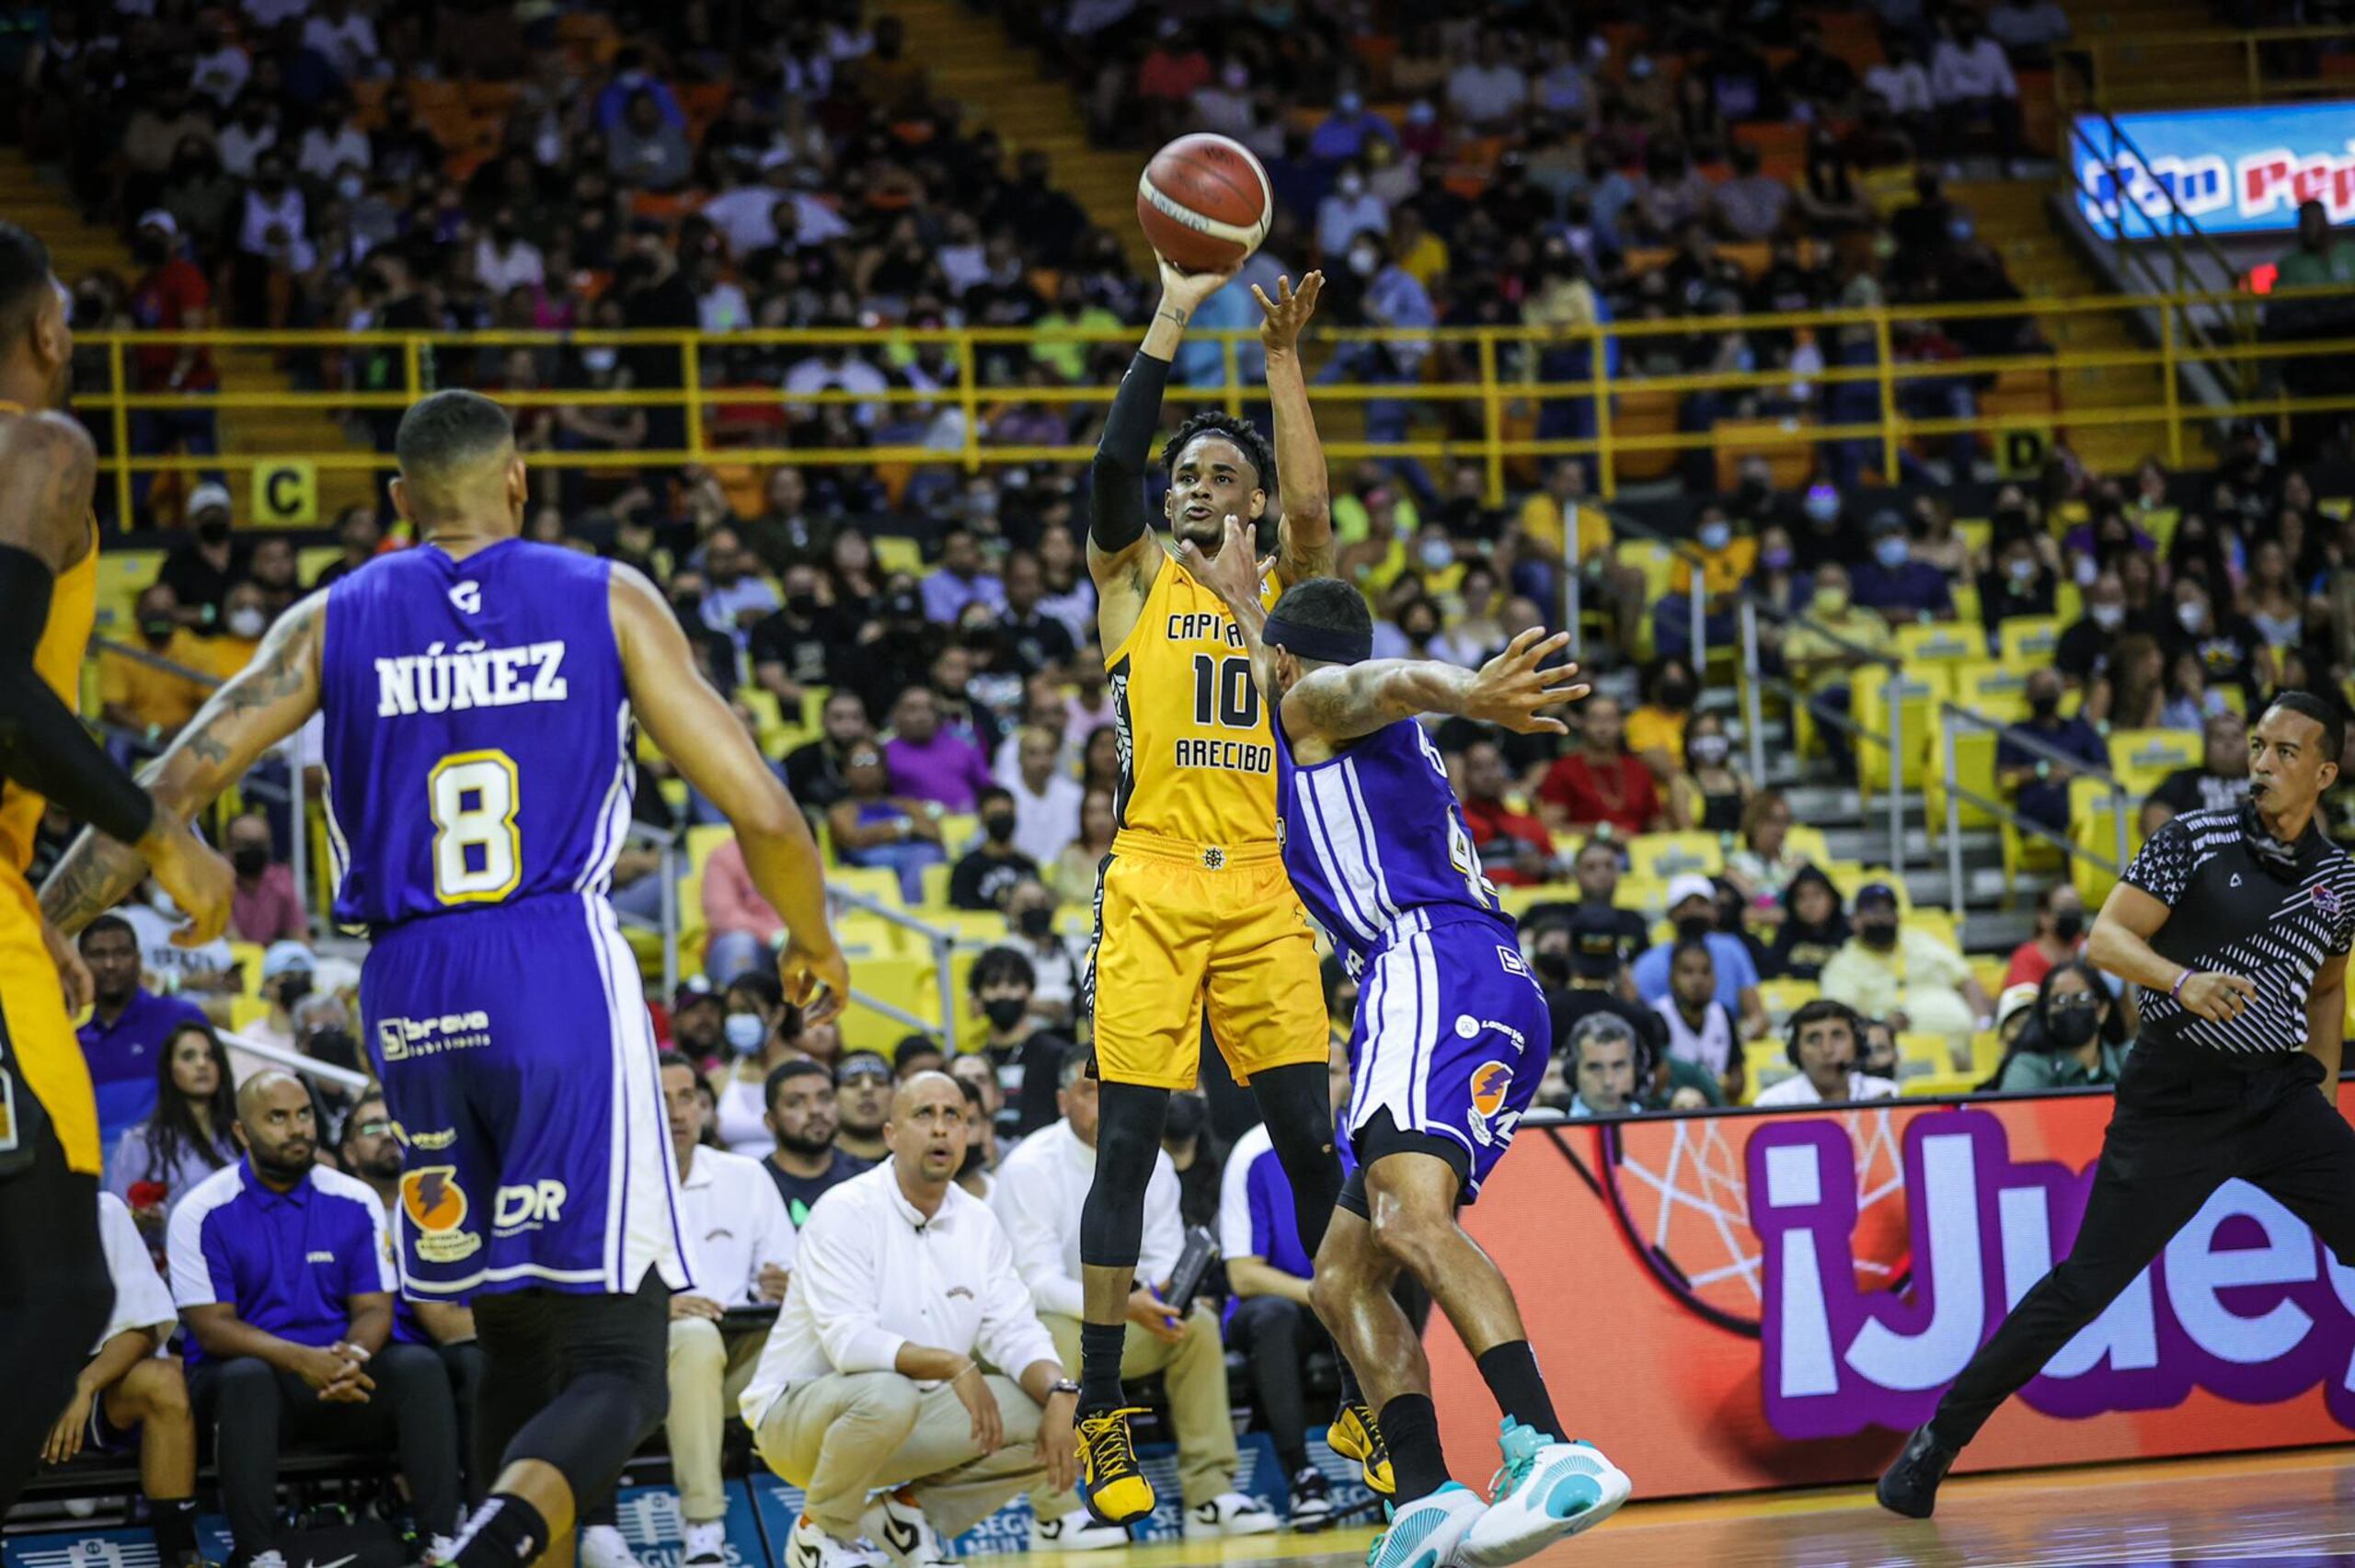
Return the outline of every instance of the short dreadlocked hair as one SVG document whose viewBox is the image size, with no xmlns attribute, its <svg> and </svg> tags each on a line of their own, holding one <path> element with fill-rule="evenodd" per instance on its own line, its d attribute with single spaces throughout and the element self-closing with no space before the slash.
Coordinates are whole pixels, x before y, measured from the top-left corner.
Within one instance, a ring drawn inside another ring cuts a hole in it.
<svg viewBox="0 0 2355 1568">
<path fill-rule="evenodd" d="M 1178 427 L 1163 448 L 1162 456 L 1166 475 L 1174 478 L 1174 470 L 1183 451 L 1196 439 L 1213 435 L 1233 441 L 1254 469 L 1258 487 L 1273 496 L 1277 489 L 1274 454 L 1269 441 L 1249 421 L 1215 410 L 1203 410 L 1189 417 Z"/>
</svg>

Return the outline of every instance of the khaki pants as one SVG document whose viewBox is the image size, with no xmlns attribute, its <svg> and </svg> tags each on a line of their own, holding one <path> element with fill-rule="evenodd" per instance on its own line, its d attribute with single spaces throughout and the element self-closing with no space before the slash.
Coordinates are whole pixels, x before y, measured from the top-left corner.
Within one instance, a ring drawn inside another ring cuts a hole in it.
<svg viewBox="0 0 2355 1568">
<path fill-rule="evenodd" d="M 1217 1314 L 1199 1306 L 1185 1319 L 1183 1338 L 1172 1345 L 1131 1324 L 1127 1330 L 1120 1370 L 1123 1380 L 1165 1373 L 1182 1496 L 1189 1508 L 1232 1490 L 1239 1461 L 1233 1427 L 1222 1337 Z M 1041 1312 L 1040 1320 L 1054 1340 L 1068 1376 L 1077 1379 L 1082 1359 L 1080 1320 Z M 1058 1519 L 1081 1505 L 1075 1493 L 1055 1493 L 1041 1488 L 1032 1491 L 1033 1510 L 1040 1520 Z"/>
<path fill-rule="evenodd" d="M 971 1433 L 971 1417 L 960 1399 L 946 1384 L 921 1391 L 914 1380 L 894 1372 L 833 1374 L 792 1387 L 773 1404 L 756 1432 L 756 1449 L 774 1472 L 805 1490 L 804 1517 L 840 1540 L 859 1536 L 859 1521 L 870 1492 L 907 1485 L 940 1536 L 951 1539 L 981 1521 L 1044 1473 L 1036 1450 L 1042 1410 L 1012 1379 L 994 1373 L 984 1379 L 1002 1413 L 1003 1445 L 994 1454 L 981 1453 Z"/>
<path fill-rule="evenodd" d="M 724 1337 L 717 1322 L 702 1318 L 678 1318 L 670 1322 L 667 1360 L 670 1407 L 666 1424 L 667 1439 L 684 1517 L 690 1523 L 716 1523 L 726 1514 L 721 1459 L 724 1429 L 758 1363 L 767 1335 L 759 1330 Z"/>
</svg>

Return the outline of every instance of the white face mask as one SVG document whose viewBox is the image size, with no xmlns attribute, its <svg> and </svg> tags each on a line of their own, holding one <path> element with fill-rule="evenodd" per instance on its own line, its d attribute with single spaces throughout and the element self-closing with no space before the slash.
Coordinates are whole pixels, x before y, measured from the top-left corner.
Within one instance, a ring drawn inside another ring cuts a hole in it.
<svg viewBox="0 0 2355 1568">
<path fill-rule="evenodd" d="M 2205 628 L 2207 622 L 2207 612 L 2205 607 L 2197 601 L 2182 602 L 2177 609 L 2177 617 L 2181 627 L 2188 634 L 2198 634 Z"/>
<path fill-rule="evenodd" d="M 1338 191 L 1345 197 L 1354 198 L 1362 192 L 1364 186 L 1361 175 L 1352 172 L 1341 176 L 1338 183 Z"/>
<path fill-rule="evenodd" d="M 364 192 L 364 181 L 357 175 L 346 175 L 337 178 L 336 187 L 339 195 L 347 200 L 357 200 Z"/>
<path fill-rule="evenodd" d="M 581 356 L 584 367 L 593 372 L 603 372 L 614 369 L 617 360 L 617 350 L 611 348 L 592 348 L 583 349 Z"/>
<path fill-rule="evenodd" d="M 2099 576 L 2099 565 L 2090 556 L 2078 556 L 2073 568 L 2073 576 L 2079 588 L 2089 588 Z"/>
<path fill-rule="evenodd" d="M 2012 560 L 2007 567 L 2008 574 L 2015 582 L 2025 584 L 2033 580 L 2037 574 L 2037 565 L 2033 558 L 2019 557 Z"/>
<path fill-rule="evenodd" d="M 1703 525 L 1698 532 L 1698 540 L 1704 549 L 1713 552 L 1723 551 L 1731 542 L 1732 531 L 1729 523 L 1718 521 L 1714 521 Z"/>
<path fill-rule="evenodd" d="M 2099 628 L 2105 631 L 2115 631 L 2122 624 L 2125 614 L 2123 606 L 2113 604 L 2095 604 L 2088 607 L 2089 616 Z"/>
<path fill-rule="evenodd" d="M 225 626 L 231 635 L 243 639 L 255 639 L 260 636 L 266 626 L 266 621 L 261 610 L 247 606 L 230 612 L 225 619 Z"/>
</svg>

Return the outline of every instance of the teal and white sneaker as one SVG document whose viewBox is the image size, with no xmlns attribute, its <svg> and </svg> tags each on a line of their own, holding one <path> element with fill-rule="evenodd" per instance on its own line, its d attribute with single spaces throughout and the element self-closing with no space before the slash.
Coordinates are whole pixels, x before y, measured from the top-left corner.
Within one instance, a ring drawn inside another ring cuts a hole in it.
<svg viewBox="0 0 2355 1568">
<path fill-rule="evenodd" d="M 1388 1527 L 1375 1539 L 1366 1559 L 1367 1568 L 1442 1568 L 1488 1507 L 1476 1493 L 1452 1481 L 1435 1492 L 1393 1510 Z"/>
<path fill-rule="evenodd" d="M 1508 1418 L 1502 1423 L 1500 1447 L 1505 1463 L 1492 1483 L 1492 1501 L 1463 1538 L 1453 1561 L 1463 1568 L 1499 1568 L 1523 1561 L 1554 1541 L 1592 1528 L 1613 1515 L 1630 1496 L 1632 1483 L 1599 1449 L 1584 1442 L 1565 1443 Z"/>
</svg>

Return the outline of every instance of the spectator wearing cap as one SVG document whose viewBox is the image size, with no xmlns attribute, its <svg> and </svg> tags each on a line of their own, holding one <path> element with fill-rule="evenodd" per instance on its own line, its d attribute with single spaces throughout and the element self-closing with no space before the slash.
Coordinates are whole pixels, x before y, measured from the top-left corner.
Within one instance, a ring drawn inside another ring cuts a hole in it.
<svg viewBox="0 0 2355 1568">
<path fill-rule="evenodd" d="M 247 550 L 232 542 L 232 497 L 225 486 L 213 480 L 199 484 L 190 494 L 186 512 L 193 536 L 174 548 L 160 567 L 156 580 L 173 590 L 178 607 L 176 612 L 181 624 L 207 635 L 217 632 L 230 589 L 247 575 Z"/>
<path fill-rule="evenodd" d="M 1896 892 L 1887 882 L 1873 882 L 1860 887 L 1855 901 L 1854 935 L 1823 967 L 1820 981 L 1823 997 L 1844 1002 L 1865 1016 L 1888 1019 L 1897 1030 L 1943 1034 L 1961 1042 L 1993 1012 L 1990 1001 L 1959 953 L 1924 932 L 1901 926 Z"/>
<path fill-rule="evenodd" d="M 1906 521 L 1896 510 L 1885 509 L 1875 514 L 1868 526 L 1870 558 L 1853 567 L 1848 575 L 1854 604 L 1879 613 L 1892 626 L 1952 618 L 1954 612 L 1949 578 L 1934 566 L 1913 559 Z"/>
<path fill-rule="evenodd" d="M 1139 1286 L 1130 1296 L 1123 1371 L 1134 1377 L 1165 1372 L 1189 1534 L 1242 1535 L 1272 1532 L 1278 1522 L 1264 1505 L 1234 1490 L 1237 1459 L 1218 1322 L 1210 1310 L 1167 1300 L 1165 1294 L 1184 1242 L 1178 1177 L 1168 1155 L 1156 1150 L 1144 1200 Z M 1082 1211 L 1096 1168 L 1098 1087 L 1087 1052 L 1067 1056 L 1060 1074 L 1062 1120 L 1025 1140 L 1002 1161 L 991 1204 L 1010 1239 L 1016 1267 L 1066 1368 L 1080 1362 Z M 1083 1511 L 1076 1494 L 1041 1486 L 1032 1494 L 1034 1516 L 1060 1545 L 1120 1544 Z"/>
<path fill-rule="evenodd" d="M 705 975 L 686 976 L 673 993 L 668 1015 L 668 1047 L 695 1061 L 706 1071 L 716 1063 L 728 1059 L 725 1025 L 727 1015 L 726 1000 L 722 988 Z"/>
<path fill-rule="evenodd" d="M 838 1147 L 839 1108 L 833 1072 L 823 1064 L 803 1058 L 786 1060 L 769 1071 L 764 1087 L 768 1100 L 766 1120 L 775 1142 L 761 1162 L 786 1207 L 787 1218 L 797 1229 L 805 1225 L 812 1207 L 826 1192 L 870 1168 L 869 1164 Z"/>
<path fill-rule="evenodd" d="M 834 1066 L 838 1123 L 835 1146 L 871 1167 L 888 1162 L 890 1152 L 885 1131 L 896 1074 L 892 1065 L 879 1050 L 864 1049 L 845 1053 Z"/>
<path fill-rule="evenodd" d="M 151 1116 L 157 1107 L 157 1063 L 170 1039 L 184 1026 L 210 1030 L 202 1012 L 183 998 L 156 996 L 144 988 L 138 938 L 129 921 L 112 913 L 98 917 L 78 934 L 78 950 L 92 977 L 93 1012 L 76 1033 L 96 1092 L 102 1145 L 111 1148 L 119 1133 Z"/>
<path fill-rule="evenodd" d="M 1994 761 L 1997 783 L 2011 797 L 2018 815 L 2057 834 L 2065 834 L 2069 825 L 2069 782 L 2077 773 L 2072 761 L 2093 772 L 2106 772 L 2109 763 L 2108 748 L 2099 733 L 2081 715 L 2063 716 L 2059 711 L 2064 686 L 2058 671 L 2048 667 L 2031 671 L 2026 683 L 2029 717 L 2003 730 Z"/>
<path fill-rule="evenodd" d="M 195 1187 L 172 1216 L 167 1239 L 173 1294 L 189 1334 L 191 1387 L 199 1426 L 216 1430 L 215 1458 L 236 1564 L 281 1568 L 276 1487 L 281 1452 L 307 1441 L 348 1448 L 397 1445 L 419 1529 L 444 1561 L 460 1517 L 454 1408 L 448 1376 L 432 1351 L 390 1341 L 394 1283 L 385 1213 L 373 1191 L 353 1177 L 316 1163 L 317 1139 L 310 1093 L 293 1076 L 273 1070 L 258 1073 L 239 1090 L 237 1132 L 247 1157 Z M 402 1203 L 415 1223 L 459 1201 L 429 1170 L 404 1177 Z"/>
<path fill-rule="evenodd" d="M 1855 1037 L 1855 1015 L 1833 1000 L 1819 999 L 1800 1006 L 1789 1023 L 1792 1056 L 1799 1070 L 1760 1093 L 1754 1103 L 1760 1106 L 1793 1106 L 1889 1099 L 1898 1095 L 1898 1084 L 1892 1080 L 1866 1073 L 1856 1065 L 1864 1044 Z"/>
<path fill-rule="evenodd" d="M 164 1568 L 184 1568 L 201 1562 L 195 1537 L 197 1435 L 181 1363 L 166 1350 L 178 1322 L 170 1289 L 162 1279 L 127 1207 L 111 1192 L 98 1196 L 98 1230 L 114 1298 L 109 1318 L 42 1448 L 43 1460 L 62 1465 L 86 1450 L 113 1456 L 137 1452 L 141 1494 L 147 1503 L 157 1557 Z"/>
<path fill-rule="evenodd" d="M 728 1330 L 723 1318 L 729 1310 L 784 1300 L 795 1255 L 795 1231 L 782 1198 L 759 1161 L 699 1143 L 704 1112 L 697 1087 L 701 1076 L 689 1059 L 672 1051 L 661 1058 L 660 1072 L 678 1183 L 678 1227 L 691 1286 L 671 1297 L 667 1365 L 670 1399 L 666 1432 L 684 1522 L 683 1562 L 703 1568 L 726 1561 L 721 1448 L 727 1415 L 751 1379 L 766 1337 L 764 1328 Z"/>
<path fill-rule="evenodd" d="M 300 1036 L 295 1009 L 313 994 L 317 958 L 307 944 L 300 940 L 281 939 L 265 949 L 260 966 L 259 997 L 269 1004 L 265 1016 L 248 1024 L 241 1033 L 252 1041 L 289 1052 L 299 1050 Z M 232 1057 L 236 1079 L 241 1084 L 262 1064 L 257 1058 L 233 1048 Z"/>
<path fill-rule="evenodd" d="M 1671 992 L 1671 961 L 1676 947 L 1692 941 L 1705 944 L 1713 959 L 1716 1000 L 1740 1021 L 1740 1036 L 1752 1039 L 1764 1033 L 1768 1021 L 1757 990 L 1759 976 L 1746 943 L 1739 936 L 1718 930 L 1719 914 L 1715 886 L 1707 876 L 1688 873 L 1671 880 L 1665 900 L 1676 936 L 1651 948 L 1634 962 L 1632 977 L 1638 997 L 1657 1007 Z"/>
<path fill-rule="evenodd" d="M 283 940 L 307 938 L 309 923 L 289 866 L 272 858 L 270 831 L 267 818 L 257 811 L 248 811 L 231 820 L 225 836 L 228 858 L 236 873 L 229 932 L 235 940 L 266 945 Z"/>
<path fill-rule="evenodd" d="M 2028 1024 L 2041 984 L 2022 983 L 2007 986 L 1999 996 L 1995 1012 L 1995 1031 L 2000 1044 L 2008 1048 L 2017 1039 Z"/>
<path fill-rule="evenodd" d="M 201 331 L 212 325 L 212 289 L 202 269 L 181 247 L 179 225 L 170 212 L 156 207 L 141 214 L 134 232 L 132 252 L 142 268 L 128 302 L 133 324 L 142 331 Z M 211 406 L 197 405 L 132 409 L 130 418 L 131 450 L 137 455 L 155 455 L 178 447 L 191 456 L 210 457 L 219 452 L 216 418 Z M 201 395 L 218 391 L 218 376 L 208 349 L 199 342 L 136 345 L 132 351 L 135 390 L 145 395 Z M 144 506 L 155 475 L 144 472 L 133 476 L 134 504 Z"/>
<path fill-rule="evenodd" d="M 1552 763 L 1534 793 L 1542 818 L 1554 829 L 1584 831 L 1600 826 L 1630 836 L 1654 830 L 1664 821 L 1658 784 L 1650 769 L 1625 747 L 1625 720 L 1617 700 L 1598 692 L 1582 704 L 1576 717 L 1580 746 Z"/>
</svg>

